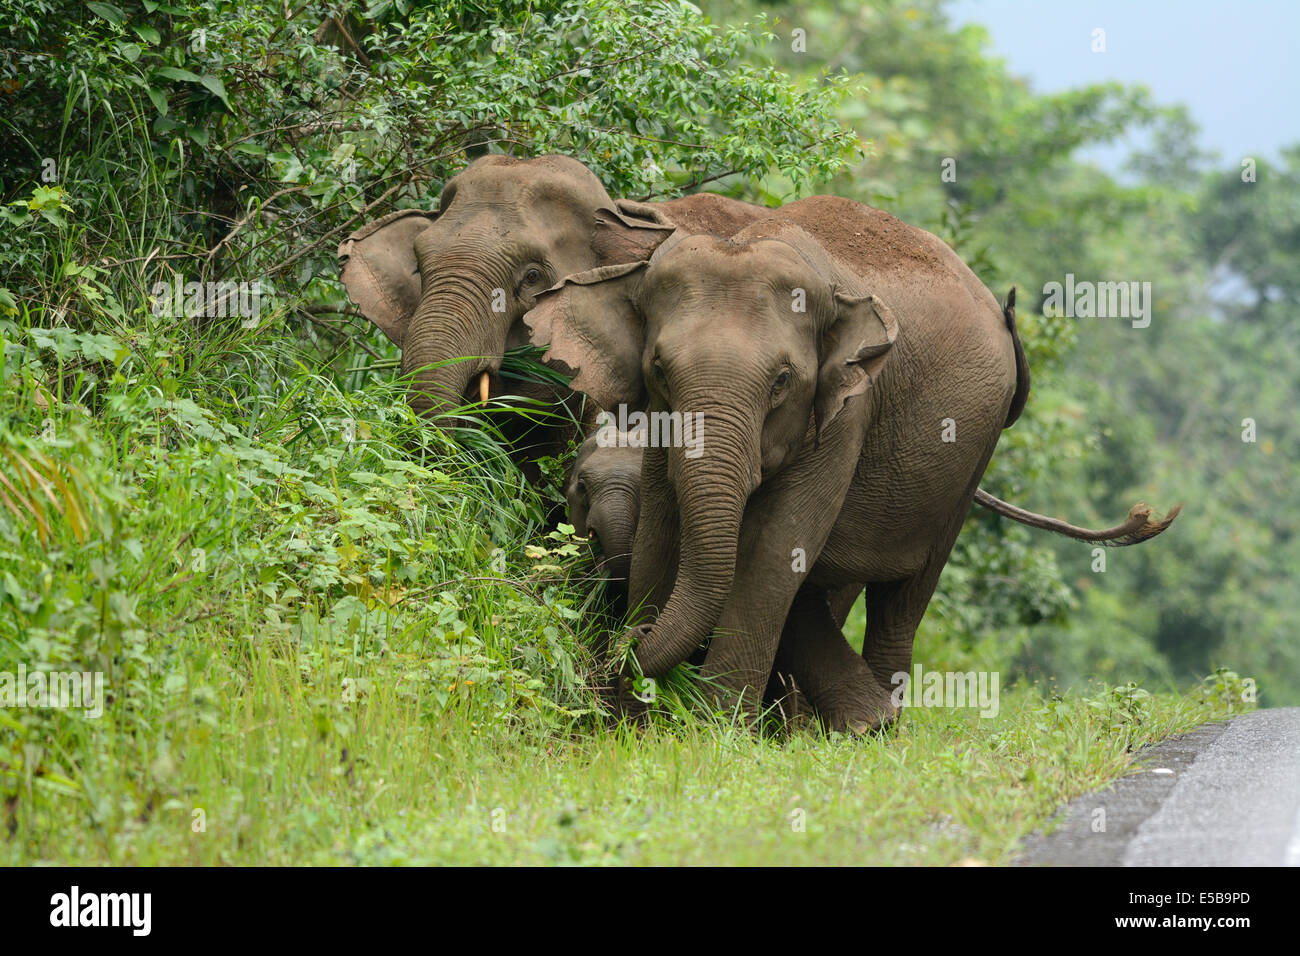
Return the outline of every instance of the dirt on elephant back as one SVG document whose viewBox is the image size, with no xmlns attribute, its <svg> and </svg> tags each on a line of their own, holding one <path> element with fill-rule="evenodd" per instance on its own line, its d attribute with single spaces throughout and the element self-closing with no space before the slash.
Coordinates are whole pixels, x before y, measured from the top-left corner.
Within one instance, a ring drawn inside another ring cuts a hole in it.
<svg viewBox="0 0 1300 956">
<path fill-rule="evenodd" d="M 919 265 L 930 271 L 949 270 L 949 265 L 942 257 L 941 240 L 896 218 L 887 212 L 840 197 L 816 196 L 790 203 L 779 211 L 779 218 L 794 222 L 845 263 L 856 268 L 868 263 L 876 270 L 889 272 L 916 269 Z"/>
<path fill-rule="evenodd" d="M 663 212 L 676 225 L 693 233 L 730 237 L 750 223 L 762 218 L 777 214 L 779 210 L 759 206 L 711 193 L 699 193 L 663 203 Z"/>
<path fill-rule="evenodd" d="M 753 223 L 768 219 L 792 222 L 808 233 L 837 258 L 856 271 L 868 266 L 877 273 L 913 270 L 920 266 L 927 271 L 950 271 L 951 263 L 944 260 L 941 240 L 881 210 L 838 196 L 814 196 L 777 208 L 762 207 L 711 193 L 699 193 L 664 203 L 664 212 L 673 223 L 691 232 L 730 237 Z"/>
</svg>

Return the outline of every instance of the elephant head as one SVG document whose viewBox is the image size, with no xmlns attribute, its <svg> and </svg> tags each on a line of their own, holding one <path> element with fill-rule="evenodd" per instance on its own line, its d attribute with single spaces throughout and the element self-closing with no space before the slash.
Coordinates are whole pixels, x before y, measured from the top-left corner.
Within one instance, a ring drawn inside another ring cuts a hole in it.
<svg viewBox="0 0 1300 956">
<path fill-rule="evenodd" d="M 480 158 L 444 185 L 438 213 L 405 209 L 372 222 L 349 236 L 339 247 L 343 283 L 363 313 L 402 349 L 402 373 L 413 376 L 409 400 L 418 413 L 431 414 L 486 399 L 488 385 L 508 348 L 527 343 L 527 333 L 519 321 L 538 295 L 564 276 L 606 264 L 644 258 L 671 230 L 651 206 L 613 202 L 597 178 L 580 162 L 560 155 L 526 160 L 492 155 Z"/>
<path fill-rule="evenodd" d="M 598 571 L 609 581 L 625 588 L 631 564 L 633 542 L 639 514 L 640 497 L 639 488 L 643 448 L 632 446 L 626 433 L 602 430 L 588 438 L 581 447 L 571 469 L 565 492 L 568 504 L 568 514 L 576 534 L 591 541 L 596 555 Z M 606 440 L 607 433 L 613 440 Z"/>
<path fill-rule="evenodd" d="M 865 392 L 885 362 L 899 329 L 891 311 L 796 225 L 768 219 L 727 238 L 677 233 L 647 261 L 601 268 L 571 277 L 545 293 L 525 319 L 538 343 L 550 343 L 548 356 L 576 370 L 571 386 L 588 394 L 606 409 L 634 401 L 645 383 L 652 436 L 661 439 L 674 427 L 673 412 L 697 427 L 691 441 L 651 443 L 647 456 L 664 455 L 664 473 L 676 499 L 681 543 L 677 575 L 671 594 L 652 627 L 640 629 L 638 659 L 645 674 L 656 677 L 686 658 L 714 629 L 732 586 L 742 519 L 749 496 L 811 443 L 821 439 L 849 401 Z M 634 606 L 651 591 L 651 578 L 662 571 L 642 559 L 652 545 L 639 533 L 633 556 L 630 600 Z"/>
</svg>

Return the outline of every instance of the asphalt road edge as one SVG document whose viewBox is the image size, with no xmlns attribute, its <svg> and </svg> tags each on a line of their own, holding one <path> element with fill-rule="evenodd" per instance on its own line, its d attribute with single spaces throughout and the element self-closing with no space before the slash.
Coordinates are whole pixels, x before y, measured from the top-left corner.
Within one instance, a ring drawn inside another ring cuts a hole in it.
<svg viewBox="0 0 1300 956">
<path fill-rule="evenodd" d="M 1184 771 L 1225 733 L 1232 721 L 1222 720 L 1200 725 L 1185 734 L 1175 735 L 1141 750 L 1127 773 L 1104 788 L 1084 794 L 1060 808 L 1043 828 L 1026 838 L 1020 854 L 1011 864 L 1019 866 L 1121 866 L 1130 843 L 1143 823 L 1160 809 Z"/>
</svg>

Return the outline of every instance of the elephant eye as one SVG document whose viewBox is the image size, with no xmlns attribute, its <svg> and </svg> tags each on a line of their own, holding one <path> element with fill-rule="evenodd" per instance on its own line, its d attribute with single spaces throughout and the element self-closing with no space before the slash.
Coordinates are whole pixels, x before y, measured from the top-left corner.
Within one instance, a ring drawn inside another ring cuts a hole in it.
<svg viewBox="0 0 1300 956">
<path fill-rule="evenodd" d="M 774 381 L 772 390 L 775 393 L 780 391 L 787 387 L 791 379 L 791 372 L 787 369 L 783 369 L 778 375 Z"/>
<path fill-rule="evenodd" d="M 524 277 L 525 284 L 532 285 L 538 283 L 541 279 L 541 272 L 537 269 L 534 268 L 527 271 Z"/>
<path fill-rule="evenodd" d="M 576 484 L 575 489 L 577 494 L 585 498 L 588 492 L 587 486 L 584 479 L 579 479 Z"/>
<path fill-rule="evenodd" d="M 668 391 L 668 385 L 666 373 L 658 360 L 655 360 L 651 370 L 657 383 L 666 396 Z"/>
</svg>

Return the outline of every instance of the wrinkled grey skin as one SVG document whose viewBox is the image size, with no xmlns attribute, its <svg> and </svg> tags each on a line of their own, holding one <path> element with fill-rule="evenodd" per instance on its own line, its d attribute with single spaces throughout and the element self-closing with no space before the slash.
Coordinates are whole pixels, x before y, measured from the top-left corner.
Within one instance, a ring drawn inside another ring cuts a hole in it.
<svg viewBox="0 0 1300 956">
<path fill-rule="evenodd" d="M 647 448 L 642 470 L 642 500 L 629 587 L 630 604 L 648 608 L 651 620 L 631 632 L 642 673 L 661 676 L 711 637 L 703 675 L 753 718 L 772 670 L 791 663 L 778 649 L 784 624 L 799 636 L 791 647 L 827 680 L 806 688 L 835 729 L 863 731 L 893 719 L 894 674 L 910 670 L 913 637 L 1018 392 L 1016 348 L 1001 306 L 944 242 L 872 208 L 829 196 L 785 206 L 782 218 L 758 222 L 730 239 L 679 235 L 658 250 L 650 262 L 577 275 L 541 299 L 526 321 L 553 357 L 578 372 L 571 384 L 610 408 L 630 393 L 621 369 L 640 367 L 653 411 L 704 413 L 704 455 L 691 460 L 681 448 Z M 852 652 L 830 613 L 829 596 L 856 582 L 867 582 L 868 625 L 862 658 Z M 857 254 L 834 259 L 817 239 L 819 232 L 865 236 Z M 946 418 L 956 423 L 957 442 L 941 440 Z"/>
<path fill-rule="evenodd" d="M 379 219 L 352 233 L 338 248 L 343 281 L 354 303 L 402 350 L 401 371 L 413 377 L 409 398 L 412 408 L 443 423 L 454 408 L 480 403 L 484 383 L 492 399 L 507 393 L 554 402 L 573 396 L 568 389 L 503 381 L 498 374 L 506 350 L 528 343 L 528 331 L 520 320 L 539 294 L 567 275 L 604 265 L 642 259 L 677 226 L 692 231 L 717 229 L 728 234 L 765 215 L 763 208 L 707 193 L 653 205 L 613 200 L 585 165 L 562 155 L 524 160 L 492 154 L 478 159 L 444 185 L 438 213 L 404 210 Z M 529 428 L 515 444 L 520 461 L 563 452 L 574 431 L 557 422 Z M 588 408 L 577 416 L 589 424 L 595 412 Z"/>
</svg>

